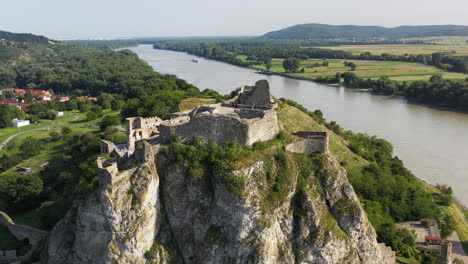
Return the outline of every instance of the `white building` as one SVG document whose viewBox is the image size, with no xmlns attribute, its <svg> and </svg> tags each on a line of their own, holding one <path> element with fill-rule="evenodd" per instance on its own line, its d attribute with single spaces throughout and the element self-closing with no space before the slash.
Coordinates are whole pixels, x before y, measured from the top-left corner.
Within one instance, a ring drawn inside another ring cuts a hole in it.
<svg viewBox="0 0 468 264">
<path fill-rule="evenodd" d="M 30 124 L 30 121 L 29 120 L 25 120 L 13 119 L 12 121 L 12 125 L 13 127 L 17 127 L 17 128 L 25 126 Z"/>
<path fill-rule="evenodd" d="M 64 116 L 65 114 L 65 112 L 58 112 L 58 116 Z"/>
</svg>

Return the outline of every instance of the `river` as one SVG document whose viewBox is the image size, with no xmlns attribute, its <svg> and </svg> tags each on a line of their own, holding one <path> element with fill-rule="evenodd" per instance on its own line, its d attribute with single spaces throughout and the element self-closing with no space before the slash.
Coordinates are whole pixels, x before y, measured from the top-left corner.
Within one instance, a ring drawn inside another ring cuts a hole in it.
<svg viewBox="0 0 468 264">
<path fill-rule="evenodd" d="M 267 79 L 270 83 L 273 95 L 278 98 L 284 97 L 298 102 L 310 110 L 320 109 L 328 121 L 335 121 L 346 129 L 378 136 L 391 142 L 394 147 L 394 152 L 416 176 L 434 184 L 438 183 L 450 185 L 459 199 L 468 206 L 468 114 L 439 110 L 419 105 L 409 104 L 404 98 L 393 98 L 372 95 L 366 92 L 350 89 L 320 84 L 309 81 L 298 80 L 275 76 L 259 75 L 253 70 L 202 58 L 200 63 L 192 63 L 193 56 L 185 53 L 153 49 L 151 45 L 141 45 L 130 48 L 142 59 L 146 61 L 158 72 L 173 74 L 195 85 L 201 90 L 209 88 L 225 94 L 242 85 L 253 85 L 258 79 Z"/>
</svg>

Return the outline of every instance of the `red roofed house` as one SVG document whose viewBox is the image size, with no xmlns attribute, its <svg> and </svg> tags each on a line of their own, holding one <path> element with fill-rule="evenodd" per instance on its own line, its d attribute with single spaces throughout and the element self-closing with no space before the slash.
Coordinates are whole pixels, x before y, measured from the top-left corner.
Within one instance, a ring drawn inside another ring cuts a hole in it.
<svg viewBox="0 0 468 264">
<path fill-rule="evenodd" d="M 56 97 L 58 101 L 63 102 L 69 101 L 71 99 L 67 96 L 58 96 Z"/>
<path fill-rule="evenodd" d="M 15 100 L 9 99 L 5 99 L 1 101 L 0 100 L 0 104 L 7 104 L 13 107 L 21 108 L 20 107 L 20 106 Z"/>
<path fill-rule="evenodd" d="M 96 102 L 98 101 L 98 98 L 94 97 L 89 97 L 88 99 L 93 101 Z"/>
<path fill-rule="evenodd" d="M 41 99 L 46 101 L 50 101 L 52 97 L 50 95 L 46 95 L 44 94 L 40 96 Z"/>
<path fill-rule="evenodd" d="M 15 93 L 20 94 L 26 94 L 26 90 L 24 89 L 15 89 Z"/>
<path fill-rule="evenodd" d="M 440 232 L 436 220 L 432 219 L 421 219 L 420 223 L 428 228 L 429 234 L 428 236 L 425 236 L 425 242 L 430 245 L 441 245 L 442 239 L 440 235 Z"/>
</svg>

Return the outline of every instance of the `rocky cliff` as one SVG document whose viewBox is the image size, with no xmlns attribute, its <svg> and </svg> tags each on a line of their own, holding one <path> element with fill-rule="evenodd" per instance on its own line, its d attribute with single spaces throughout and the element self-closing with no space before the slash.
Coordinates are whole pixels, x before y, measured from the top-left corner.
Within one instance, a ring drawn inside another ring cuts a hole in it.
<svg viewBox="0 0 468 264">
<path fill-rule="evenodd" d="M 62 221 L 53 229 L 42 257 L 42 263 L 382 263 L 386 263 L 376 239 L 376 235 L 347 179 L 346 172 L 339 164 L 333 155 L 289 153 L 283 150 L 284 142 L 276 139 L 272 143 L 252 148 L 246 147 L 220 146 L 210 143 L 173 143 L 160 149 L 146 145 L 132 160 L 101 161 L 101 184 L 96 193 L 83 201 L 77 202 Z"/>
</svg>

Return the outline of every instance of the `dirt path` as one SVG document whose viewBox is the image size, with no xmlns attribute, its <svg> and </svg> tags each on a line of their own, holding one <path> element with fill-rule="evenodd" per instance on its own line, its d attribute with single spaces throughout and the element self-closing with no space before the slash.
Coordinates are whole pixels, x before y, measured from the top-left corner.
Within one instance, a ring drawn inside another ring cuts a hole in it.
<svg viewBox="0 0 468 264">
<path fill-rule="evenodd" d="M 456 232 L 453 232 L 448 238 L 448 239 L 452 244 L 452 259 L 453 261 L 456 257 L 457 258 L 464 261 L 465 264 L 468 264 L 468 257 L 465 253 L 459 238 Z"/>
<path fill-rule="evenodd" d="M 27 133 L 33 131 L 49 129 L 49 127 L 40 127 L 42 128 L 37 128 L 21 132 L 19 132 L 10 136 L 6 139 L 0 144 L 0 153 L 7 145 L 7 144 L 17 136 L 21 134 Z M 58 123 L 52 126 L 58 126 L 67 123 L 75 121 L 79 118 L 79 116 L 75 116 L 71 121 L 59 123 Z"/>
</svg>

